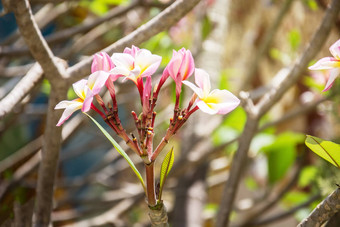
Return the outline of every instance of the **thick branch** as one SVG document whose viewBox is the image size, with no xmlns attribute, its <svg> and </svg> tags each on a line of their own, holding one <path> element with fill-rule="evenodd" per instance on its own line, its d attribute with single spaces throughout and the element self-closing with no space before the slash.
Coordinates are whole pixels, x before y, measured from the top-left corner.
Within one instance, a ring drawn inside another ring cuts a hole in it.
<svg viewBox="0 0 340 227">
<path fill-rule="evenodd" d="M 328 220 L 335 214 L 340 211 L 340 189 L 339 187 L 319 204 L 306 219 L 305 219 L 296 227 L 316 227 L 320 226 Z"/>
<path fill-rule="evenodd" d="M 4 117 L 4 116 L 12 111 L 15 106 L 16 105 L 29 93 L 42 78 L 43 72 L 39 64 L 35 64 L 29 71 L 17 84 L 7 96 L 3 98 L 0 102 L 0 119 Z"/>
<path fill-rule="evenodd" d="M 230 174 L 225 186 L 223 193 L 222 199 L 219 212 L 217 218 L 216 226 L 221 227 L 228 226 L 229 216 L 233 207 L 233 203 L 235 198 L 238 187 L 238 184 L 241 177 L 242 169 L 244 169 L 244 164 L 246 160 L 249 148 L 251 141 L 257 130 L 258 124 L 258 119 L 255 119 L 250 116 L 248 116 L 244 131 L 239 142 L 239 146 L 237 151 L 233 159 L 232 165 L 230 170 Z"/>
<path fill-rule="evenodd" d="M 45 128 L 44 139 L 42 151 L 42 161 L 39 170 L 37 192 L 36 226 L 48 226 L 50 220 L 50 216 L 52 208 L 54 182 L 57 170 L 58 159 L 61 142 L 61 128 L 55 126 L 61 114 L 60 110 L 55 112 L 54 108 L 59 101 L 65 99 L 66 97 L 67 88 L 64 80 L 66 71 L 64 65 L 57 61 L 42 35 L 35 21 L 34 20 L 30 6 L 27 0 L 16 0 L 11 2 L 6 1 L 6 8 L 13 10 L 17 23 L 19 29 L 34 58 L 38 61 L 42 68 L 46 77 L 51 82 L 51 91 L 47 114 L 47 120 Z"/>
</svg>

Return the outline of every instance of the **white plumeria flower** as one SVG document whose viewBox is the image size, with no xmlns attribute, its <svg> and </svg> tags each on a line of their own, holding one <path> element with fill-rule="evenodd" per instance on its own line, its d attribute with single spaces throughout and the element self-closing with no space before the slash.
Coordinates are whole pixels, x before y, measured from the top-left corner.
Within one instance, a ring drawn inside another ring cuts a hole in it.
<svg viewBox="0 0 340 227">
<path fill-rule="evenodd" d="M 210 114 L 227 114 L 233 110 L 239 105 L 240 101 L 237 97 L 227 90 L 223 90 L 215 89 L 211 92 L 211 87 L 209 75 L 208 73 L 201 69 L 195 68 L 195 82 L 197 86 L 192 83 L 188 81 L 181 82 L 188 86 L 197 94 L 198 98 L 196 105 L 204 112 Z"/>
<path fill-rule="evenodd" d="M 139 49 L 133 46 L 132 49 L 126 48 L 123 53 L 115 53 L 111 56 L 113 62 L 116 67 L 112 69 L 111 73 L 115 75 L 123 76 L 127 79 L 134 81 L 137 85 L 137 80 L 142 77 L 151 76 L 156 71 L 160 64 L 162 58 L 157 55 L 153 55 L 149 50 L 143 49 Z"/>
<path fill-rule="evenodd" d="M 84 112 L 90 111 L 94 95 L 98 94 L 103 86 L 104 86 L 109 74 L 103 71 L 97 71 L 90 75 L 88 80 L 84 79 L 80 80 L 73 84 L 73 88 L 75 92 L 79 98 L 70 101 L 66 100 L 60 102 L 56 105 L 55 109 L 65 109 L 60 119 L 57 124 L 57 126 L 61 126 L 74 112 L 80 109 Z"/>
</svg>

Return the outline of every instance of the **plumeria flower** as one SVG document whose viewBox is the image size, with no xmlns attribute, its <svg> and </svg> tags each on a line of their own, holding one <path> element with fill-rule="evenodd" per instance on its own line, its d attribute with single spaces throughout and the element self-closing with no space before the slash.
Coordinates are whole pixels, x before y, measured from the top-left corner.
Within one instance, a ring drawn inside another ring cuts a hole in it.
<svg viewBox="0 0 340 227">
<path fill-rule="evenodd" d="M 57 126 L 61 126 L 74 112 L 80 109 L 84 112 L 86 112 L 90 110 L 94 95 L 98 94 L 108 78 L 108 74 L 103 71 L 97 71 L 90 75 L 88 80 L 83 79 L 73 84 L 73 88 L 78 97 L 78 98 L 70 101 L 66 100 L 60 102 L 56 105 L 55 109 L 65 109 L 60 119 L 57 124 Z"/>
<path fill-rule="evenodd" d="M 181 82 L 188 86 L 197 94 L 198 98 L 196 105 L 204 112 L 210 114 L 226 114 L 233 110 L 239 105 L 240 101 L 237 97 L 230 92 L 226 90 L 222 90 L 216 89 L 210 92 L 211 88 L 209 74 L 201 69 L 195 68 L 195 82 L 197 86 L 192 83 L 188 81 Z"/>
<path fill-rule="evenodd" d="M 329 90 L 332 86 L 336 78 L 339 76 L 340 72 L 340 39 L 332 45 L 329 49 L 333 57 L 327 57 L 323 58 L 318 61 L 313 65 L 308 68 L 311 70 L 329 70 L 329 77 L 325 87 L 323 91 L 325 91 Z"/>
<path fill-rule="evenodd" d="M 186 50 L 184 47 L 177 52 L 174 49 L 172 58 L 167 66 L 164 71 L 163 76 L 167 74 L 171 76 L 174 80 L 176 84 L 176 96 L 180 97 L 179 96 L 181 91 L 182 81 L 188 79 L 193 73 L 195 68 L 194 61 L 193 57 L 190 51 L 191 50 Z"/>
<path fill-rule="evenodd" d="M 132 80 L 138 86 L 138 79 L 145 77 L 150 76 L 156 71 L 159 66 L 161 62 L 161 57 L 157 55 L 153 55 L 149 50 L 144 49 L 140 49 L 134 46 L 131 48 L 126 48 L 123 53 L 114 53 L 112 56 L 112 61 L 116 67 L 111 71 L 117 76 L 123 76 L 127 79 Z"/>
</svg>

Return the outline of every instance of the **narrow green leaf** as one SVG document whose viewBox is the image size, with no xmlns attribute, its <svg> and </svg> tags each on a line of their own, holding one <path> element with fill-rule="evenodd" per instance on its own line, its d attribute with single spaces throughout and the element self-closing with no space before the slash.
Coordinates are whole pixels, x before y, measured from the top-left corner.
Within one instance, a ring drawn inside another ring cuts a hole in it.
<svg viewBox="0 0 340 227">
<path fill-rule="evenodd" d="M 340 168 L 340 145 L 332 142 L 331 141 L 327 141 L 320 138 L 307 135 L 307 137 L 305 141 L 305 143 L 312 151 L 332 164 L 337 167 Z"/>
<path fill-rule="evenodd" d="M 161 198 L 162 192 L 165 180 L 169 173 L 173 165 L 174 161 L 174 155 L 173 146 L 169 152 L 168 152 L 163 161 L 161 166 L 160 181 L 159 197 L 159 201 Z"/>
<path fill-rule="evenodd" d="M 145 191 L 145 185 L 142 177 L 138 170 L 132 161 L 122 148 L 120 146 L 111 136 L 96 120 L 89 115 L 85 113 L 97 126 L 102 132 L 106 137 L 112 144 L 118 152 L 118 153 L 124 157 L 124 158 L 128 163 L 140 181 Z"/>
</svg>

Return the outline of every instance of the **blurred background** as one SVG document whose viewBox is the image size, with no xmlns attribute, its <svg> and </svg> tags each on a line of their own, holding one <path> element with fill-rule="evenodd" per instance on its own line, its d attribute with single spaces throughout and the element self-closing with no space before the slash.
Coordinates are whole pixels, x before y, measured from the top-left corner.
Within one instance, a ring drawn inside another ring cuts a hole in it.
<svg viewBox="0 0 340 227">
<path fill-rule="evenodd" d="M 212 87 L 229 90 L 237 96 L 242 91 L 248 91 L 255 103 L 276 81 L 284 77 L 302 53 L 321 21 L 329 1 L 325 0 L 202 0 L 193 10 L 167 31 L 161 32 L 139 46 L 163 57 L 162 63 L 154 78 L 159 78 L 164 68 L 171 58 L 173 49 L 188 48 L 194 55 L 196 67 L 205 69 L 211 75 Z M 322 160 L 306 148 L 304 142 L 306 133 L 336 142 L 339 138 L 339 97 L 340 87 L 338 81 L 329 92 L 322 92 L 328 77 L 327 72 L 311 72 L 306 69 L 296 85 L 287 91 L 283 97 L 261 120 L 258 131 L 252 140 L 247 159 L 243 164 L 242 177 L 231 217 L 232 226 L 294 226 L 307 216 L 323 197 L 334 190 L 339 174 L 336 168 Z M 54 209 L 52 216 L 53 226 L 148 226 L 149 222 L 143 189 L 126 163 L 96 127 L 80 111 L 63 126 L 63 143 L 55 188 Z M 214 220 L 218 211 L 231 163 L 247 118 L 245 111 L 241 106 L 226 116 L 209 116 L 198 110 L 167 146 L 156 164 L 156 175 L 163 157 L 173 145 L 175 152 L 175 163 L 166 183 L 163 195 L 171 226 L 214 226 Z M 66 60 L 70 66 L 110 45 L 130 33 L 169 6 L 173 1 L 87 0 L 30 0 L 35 19 L 55 55 Z M 34 203 L 38 169 L 50 86 L 47 80 L 43 79 L 38 81 L 26 97 L 18 103 L 12 111 L 0 117 L 0 226 L 5 225 L 13 218 L 16 206 Z M 0 19 L 0 99 L 4 98 L 24 76 L 35 62 L 19 33 L 13 15 L 3 13 Z M 133 83 L 118 83 L 116 87 L 120 118 L 128 133 L 133 132 L 135 127 L 130 111 L 141 111 L 138 98 L 138 93 Z M 175 84 L 169 80 L 163 89 L 156 108 L 157 112 L 155 146 L 161 140 L 168 126 L 169 119 L 172 115 L 175 92 Z M 315 60 L 330 55 L 328 47 L 339 39 L 340 23 L 339 17 L 329 37 Z M 128 154 L 143 173 L 143 163 L 135 154 L 127 149 Z M 184 92 L 184 100 L 191 98 L 191 91 L 187 88 Z M 72 89 L 68 93 L 69 100 L 76 97 Z M 104 126 L 104 122 L 94 113 L 90 113 Z M 111 135 L 120 143 L 119 138 L 110 130 Z"/>
</svg>

